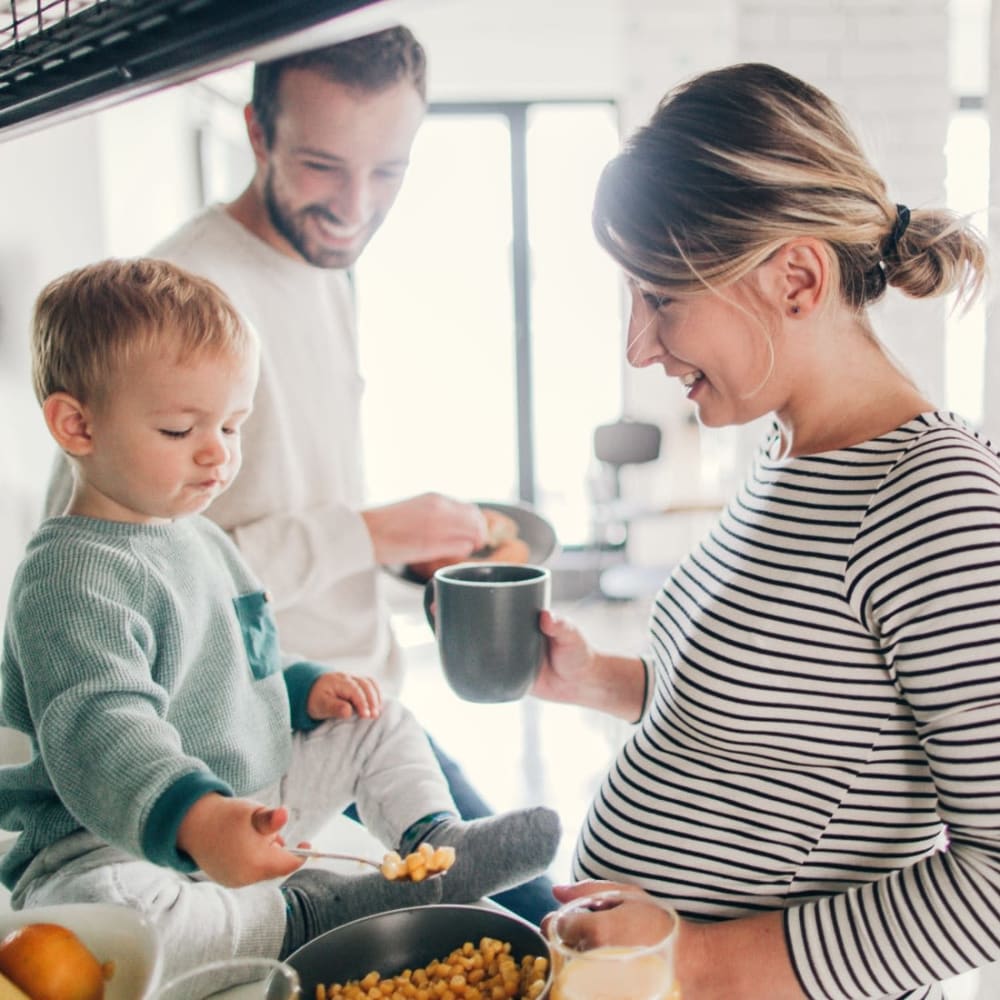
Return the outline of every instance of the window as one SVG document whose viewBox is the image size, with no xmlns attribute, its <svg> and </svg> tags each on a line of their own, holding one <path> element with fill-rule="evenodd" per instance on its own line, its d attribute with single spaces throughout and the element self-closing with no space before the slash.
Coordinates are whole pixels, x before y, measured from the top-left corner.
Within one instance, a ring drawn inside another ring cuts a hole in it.
<svg viewBox="0 0 1000 1000">
<path fill-rule="evenodd" d="M 430 116 L 418 133 L 407 178 L 395 207 L 357 265 L 361 360 L 365 379 L 363 424 L 366 477 L 371 501 L 381 501 L 430 489 L 468 497 L 507 499 L 517 496 L 517 424 L 510 247 L 512 241 L 509 131 L 501 115 Z"/>
<path fill-rule="evenodd" d="M 952 0 L 950 9 L 951 25 L 950 74 L 955 107 L 949 126 L 946 146 L 948 206 L 959 212 L 971 214 L 982 231 L 986 231 L 989 194 L 989 124 L 985 108 L 985 96 L 988 84 L 988 50 L 990 5 L 987 0 Z M 986 334 L 986 315 L 984 302 L 981 298 L 968 312 L 949 311 L 946 334 L 945 405 L 975 424 L 980 424 L 983 418 L 984 370 Z"/>
<path fill-rule="evenodd" d="M 946 148 L 947 168 L 947 201 L 949 206 L 959 212 L 971 214 L 982 231 L 986 232 L 989 177 L 989 126 L 984 107 L 974 108 L 960 108 L 953 113 L 949 126 Z M 986 314 L 984 298 L 980 298 L 968 311 L 949 310 L 946 332 L 945 398 L 947 407 L 958 413 L 975 425 L 981 424 L 984 413 L 983 406 L 986 333 Z"/>
<path fill-rule="evenodd" d="M 596 244 L 589 227 L 591 203 L 599 172 L 620 146 L 614 106 L 600 102 L 436 106 L 418 134 L 406 182 L 392 213 L 357 265 L 362 364 L 366 379 L 364 428 L 367 477 L 371 500 L 378 502 L 432 488 L 466 498 L 531 501 L 555 523 L 562 545 L 588 542 L 592 428 L 620 415 L 622 380 L 607 376 L 623 369 L 622 292 L 617 270 Z"/>
</svg>

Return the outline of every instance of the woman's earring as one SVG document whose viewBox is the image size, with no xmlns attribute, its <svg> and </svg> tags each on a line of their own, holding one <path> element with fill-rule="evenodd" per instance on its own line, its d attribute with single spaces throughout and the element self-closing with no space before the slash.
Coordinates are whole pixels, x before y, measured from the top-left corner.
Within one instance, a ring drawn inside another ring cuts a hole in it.
<svg viewBox="0 0 1000 1000">
<path fill-rule="evenodd" d="M 790 310 L 791 315 L 798 315 L 800 312 L 800 308 L 798 304 L 793 304 Z"/>
</svg>

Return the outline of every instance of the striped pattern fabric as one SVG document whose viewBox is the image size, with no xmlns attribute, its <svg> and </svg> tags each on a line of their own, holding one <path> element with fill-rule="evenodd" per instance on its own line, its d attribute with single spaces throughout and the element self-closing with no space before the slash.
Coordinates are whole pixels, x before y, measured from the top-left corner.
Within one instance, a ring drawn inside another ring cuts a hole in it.
<svg viewBox="0 0 1000 1000">
<path fill-rule="evenodd" d="M 766 442 L 745 485 L 707 538 L 675 571 L 654 603 L 650 637 L 656 689 L 649 709 L 607 775 L 592 805 L 578 842 L 574 875 L 637 883 L 693 919 L 721 919 L 783 907 L 791 956 L 806 994 L 813 998 L 940 998 L 939 980 L 1000 957 L 1000 462 L 992 449 L 953 415 L 935 411 L 875 440 L 839 451 L 787 460 L 770 460 L 777 433 Z"/>
</svg>

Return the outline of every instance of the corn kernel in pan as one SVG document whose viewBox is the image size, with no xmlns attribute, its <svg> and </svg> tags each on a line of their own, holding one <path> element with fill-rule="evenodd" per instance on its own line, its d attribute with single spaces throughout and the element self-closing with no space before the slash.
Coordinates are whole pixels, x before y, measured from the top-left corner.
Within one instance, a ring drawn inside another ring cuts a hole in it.
<svg viewBox="0 0 1000 1000">
<path fill-rule="evenodd" d="M 363 979 L 316 987 L 316 1000 L 535 1000 L 542 995 L 548 970 L 548 961 L 545 957 L 526 955 L 518 963 L 511 954 L 511 943 L 484 937 L 477 948 L 469 941 L 443 959 L 432 961 L 422 968 L 404 970 L 395 976 L 382 979 L 377 972 L 369 972 Z"/>
</svg>

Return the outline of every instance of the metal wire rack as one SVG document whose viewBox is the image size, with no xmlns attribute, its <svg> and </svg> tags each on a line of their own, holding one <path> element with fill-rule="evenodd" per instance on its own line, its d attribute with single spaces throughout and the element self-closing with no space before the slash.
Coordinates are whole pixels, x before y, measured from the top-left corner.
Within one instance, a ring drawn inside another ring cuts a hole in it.
<svg viewBox="0 0 1000 1000">
<path fill-rule="evenodd" d="M 21 41 L 89 7 L 100 6 L 103 0 L 36 0 L 32 3 L 25 0 L 0 0 L 0 47 L 4 47 Z"/>
<path fill-rule="evenodd" d="M 83 8 L 99 2 L 101 0 L 80 0 L 77 4 L 70 0 L 53 0 L 47 3 L 41 1 L 31 4 L 19 3 L 15 0 L 1 0 L 0 5 L 0 49 L 19 42 Z"/>
<path fill-rule="evenodd" d="M 374 0 L 0 0 L 0 138 L 6 138 L 12 127 L 131 88 L 162 83 L 259 44 L 308 28 L 369 4 Z"/>
</svg>

